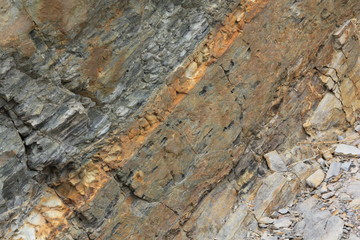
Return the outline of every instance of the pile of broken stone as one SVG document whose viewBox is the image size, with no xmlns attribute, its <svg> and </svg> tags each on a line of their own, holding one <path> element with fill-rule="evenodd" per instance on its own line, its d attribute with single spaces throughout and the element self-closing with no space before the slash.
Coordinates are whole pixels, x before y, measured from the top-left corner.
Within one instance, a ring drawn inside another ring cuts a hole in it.
<svg viewBox="0 0 360 240">
<path fill-rule="evenodd" d="M 306 179 L 306 187 L 288 207 L 280 209 L 274 212 L 269 216 L 258 219 L 258 224 L 262 234 L 254 239 L 269 240 L 337 240 L 343 239 L 360 240 L 360 139 L 359 135 L 360 129 L 360 124 L 354 130 L 359 133 L 353 133 L 345 138 L 338 136 L 338 143 L 333 145 L 329 148 L 322 150 L 322 157 L 316 159 L 322 167 Z"/>
</svg>

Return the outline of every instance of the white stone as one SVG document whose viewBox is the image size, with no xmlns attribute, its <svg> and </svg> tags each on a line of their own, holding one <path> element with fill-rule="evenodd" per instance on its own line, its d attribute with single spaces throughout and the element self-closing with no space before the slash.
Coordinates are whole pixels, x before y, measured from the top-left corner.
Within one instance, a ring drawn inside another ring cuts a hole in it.
<svg viewBox="0 0 360 240">
<path fill-rule="evenodd" d="M 306 179 L 306 182 L 309 187 L 316 188 L 321 184 L 325 177 L 325 176 L 324 172 L 320 169 L 318 169 L 318 170 Z"/>
<path fill-rule="evenodd" d="M 263 224 L 270 224 L 274 222 L 275 220 L 271 218 L 267 217 L 263 217 L 259 219 L 258 222 L 258 223 Z"/>
<path fill-rule="evenodd" d="M 60 198 L 52 196 L 51 197 L 42 202 L 42 206 L 48 207 L 50 208 L 59 207 L 63 206 L 63 204 Z"/>
<path fill-rule="evenodd" d="M 283 209 L 279 209 L 278 212 L 281 214 L 285 214 L 289 212 L 289 209 L 287 208 L 281 208 Z"/>
<path fill-rule="evenodd" d="M 116 115 L 120 117 L 125 117 L 129 114 L 130 110 L 130 109 L 124 106 L 119 106 L 116 110 Z"/>
<path fill-rule="evenodd" d="M 13 239 L 16 240 L 36 240 L 36 232 L 35 228 L 27 224 L 25 224 L 21 229 L 19 232 L 19 234 L 15 235 Z"/>
<path fill-rule="evenodd" d="M 335 150 L 335 154 L 340 155 L 342 155 L 354 157 L 360 157 L 360 149 L 354 146 L 345 144 L 341 144 L 337 146 Z"/>
<path fill-rule="evenodd" d="M 50 210 L 45 212 L 44 213 L 44 214 L 47 218 L 56 219 L 62 218 L 64 214 L 62 212 L 55 210 Z"/>
<path fill-rule="evenodd" d="M 292 223 L 293 222 L 289 219 L 291 218 L 285 217 L 283 218 L 281 218 L 274 221 L 274 223 L 273 223 L 275 228 L 277 229 L 290 227 Z"/>
</svg>

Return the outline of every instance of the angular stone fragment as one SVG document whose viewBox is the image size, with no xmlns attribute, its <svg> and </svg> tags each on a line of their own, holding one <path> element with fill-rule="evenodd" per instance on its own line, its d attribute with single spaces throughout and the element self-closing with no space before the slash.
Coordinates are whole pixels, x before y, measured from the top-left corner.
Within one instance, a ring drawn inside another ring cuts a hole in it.
<svg viewBox="0 0 360 240">
<path fill-rule="evenodd" d="M 285 214 L 289 212 L 289 209 L 287 208 L 282 208 L 277 211 L 281 214 Z"/>
<path fill-rule="evenodd" d="M 291 218 L 285 217 L 278 219 L 273 222 L 275 223 L 273 223 L 275 228 L 278 229 L 282 228 L 286 228 L 290 226 L 291 226 L 292 222 L 290 219 Z"/>
<path fill-rule="evenodd" d="M 316 188 L 321 184 L 325 177 L 325 176 L 324 172 L 320 169 L 319 169 L 309 177 L 306 180 L 306 182 L 309 187 Z"/>
<path fill-rule="evenodd" d="M 339 162 L 332 162 L 326 175 L 326 179 L 328 179 L 334 176 L 336 176 L 340 173 L 341 163 Z"/>
<path fill-rule="evenodd" d="M 360 132 L 360 125 L 357 125 L 355 128 L 356 133 L 357 132 Z"/>
<path fill-rule="evenodd" d="M 254 213 L 256 217 L 256 218 L 260 218 L 268 207 L 274 203 L 274 199 L 276 199 L 281 191 L 284 187 L 287 181 L 285 177 L 280 173 L 276 172 L 265 178 L 264 181 L 262 185 L 259 189 L 257 194 L 254 200 L 254 208 L 255 212 Z"/>
<path fill-rule="evenodd" d="M 333 157 L 333 155 L 328 151 L 324 151 L 323 153 L 323 157 L 327 160 L 331 160 Z"/>
<path fill-rule="evenodd" d="M 340 124 L 345 123 L 344 114 L 342 109 L 342 105 L 339 99 L 335 95 L 331 93 L 327 93 L 321 101 L 316 109 L 314 113 L 303 125 L 307 133 L 312 136 L 316 136 L 318 132 L 328 130 Z"/>
<path fill-rule="evenodd" d="M 322 196 L 323 199 L 328 199 L 334 196 L 335 194 L 335 192 L 331 192 L 327 193 L 324 193 Z"/>
<path fill-rule="evenodd" d="M 335 152 L 336 155 L 346 156 L 355 157 L 360 157 L 360 149 L 354 146 L 345 144 L 341 144 L 336 147 Z"/>
<path fill-rule="evenodd" d="M 270 152 L 264 155 L 265 158 L 268 166 L 271 170 L 278 172 L 283 172 L 287 171 L 287 168 L 282 158 L 277 152 L 276 150 L 271 152 Z"/>
<path fill-rule="evenodd" d="M 352 163 L 350 162 L 344 162 L 343 164 L 342 162 L 341 169 L 345 171 L 349 171 L 350 168 Z"/>
<path fill-rule="evenodd" d="M 271 218 L 267 217 L 263 217 L 259 219 L 258 222 L 258 223 L 263 224 L 270 224 L 274 222 L 275 220 Z"/>
</svg>

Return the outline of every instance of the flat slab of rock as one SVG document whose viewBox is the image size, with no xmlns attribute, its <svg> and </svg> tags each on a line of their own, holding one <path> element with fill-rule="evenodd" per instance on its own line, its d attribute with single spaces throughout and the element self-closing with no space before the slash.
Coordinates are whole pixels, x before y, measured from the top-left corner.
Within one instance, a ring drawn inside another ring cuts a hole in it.
<svg viewBox="0 0 360 240">
<path fill-rule="evenodd" d="M 263 217 L 259 219 L 258 222 L 258 223 L 263 224 L 270 224 L 274 222 L 274 219 L 267 217 Z"/>
<path fill-rule="evenodd" d="M 272 151 L 264 155 L 265 158 L 268 166 L 272 171 L 281 172 L 286 172 L 287 170 L 286 164 L 284 162 L 282 158 L 277 152 L 278 151 Z"/>
<path fill-rule="evenodd" d="M 318 169 L 318 170 L 306 179 L 306 182 L 309 187 L 316 188 L 321 184 L 325 177 L 325 176 L 324 172 L 320 169 Z"/>
<path fill-rule="evenodd" d="M 349 171 L 350 168 L 352 163 L 350 162 L 344 162 L 343 164 L 342 162 L 341 169 L 345 171 Z"/>
<path fill-rule="evenodd" d="M 342 164 L 343 163 L 337 162 L 332 162 L 330 165 L 329 170 L 328 170 L 326 175 L 326 179 L 328 179 L 335 176 L 339 175 Z"/>
<path fill-rule="evenodd" d="M 283 218 L 281 218 L 274 221 L 274 223 L 273 223 L 275 228 L 278 229 L 283 228 L 287 228 L 291 226 L 292 222 L 290 219 L 291 218 L 285 217 Z"/>
<path fill-rule="evenodd" d="M 330 193 L 326 193 L 322 194 L 322 198 L 324 199 L 328 199 L 334 196 L 335 194 L 335 192 L 328 192 Z"/>
<path fill-rule="evenodd" d="M 283 208 L 278 210 L 279 213 L 285 215 L 283 214 L 289 213 L 289 209 L 287 208 Z"/>
<path fill-rule="evenodd" d="M 343 234 L 344 222 L 340 217 L 336 216 L 332 216 L 327 220 L 326 225 L 325 232 L 326 230 L 325 236 L 324 234 L 322 240 L 340 240 Z"/>
<path fill-rule="evenodd" d="M 360 149 L 354 146 L 345 144 L 339 144 L 336 148 L 334 153 L 337 155 L 347 156 L 354 157 L 360 157 Z"/>
</svg>

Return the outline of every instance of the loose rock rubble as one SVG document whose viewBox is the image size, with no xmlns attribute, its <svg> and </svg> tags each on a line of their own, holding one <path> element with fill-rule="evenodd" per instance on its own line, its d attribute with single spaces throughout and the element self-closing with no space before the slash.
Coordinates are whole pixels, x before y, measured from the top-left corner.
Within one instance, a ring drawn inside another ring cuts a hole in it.
<svg viewBox="0 0 360 240">
<path fill-rule="evenodd" d="M 316 159 L 322 167 L 306 179 L 306 184 L 304 190 L 298 194 L 296 199 L 286 208 L 279 209 L 268 216 L 258 219 L 259 227 L 261 233 L 257 236 L 253 235 L 254 239 L 269 240 L 338 240 L 343 239 L 360 240 L 360 160 L 358 144 L 360 136 L 352 133 L 338 143 L 330 146 L 331 150 L 321 149 L 323 157 Z"/>
</svg>

